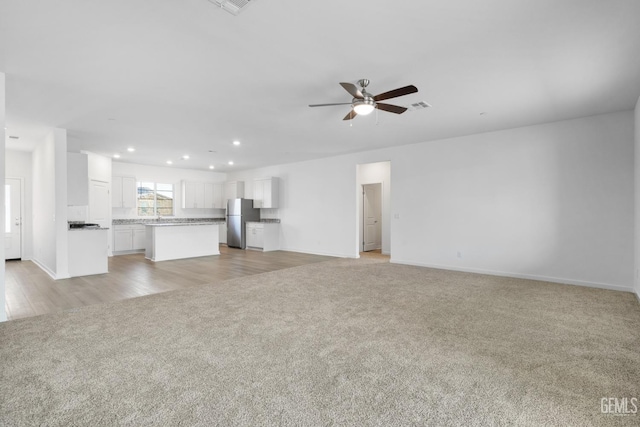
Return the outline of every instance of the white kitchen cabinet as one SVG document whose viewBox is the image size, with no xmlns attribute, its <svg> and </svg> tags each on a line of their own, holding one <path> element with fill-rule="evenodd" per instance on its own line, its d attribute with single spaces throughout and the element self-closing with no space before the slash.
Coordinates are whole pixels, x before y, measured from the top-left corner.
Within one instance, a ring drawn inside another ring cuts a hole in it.
<svg viewBox="0 0 640 427">
<path fill-rule="evenodd" d="M 137 199 L 136 194 L 136 180 L 134 177 L 112 176 L 112 208 L 135 208 Z"/>
<path fill-rule="evenodd" d="M 146 243 L 146 231 L 144 226 L 140 226 L 139 228 L 134 228 L 132 231 L 132 246 L 133 250 L 144 250 Z"/>
<path fill-rule="evenodd" d="M 222 189 L 221 185 L 216 186 L 216 184 L 207 182 L 200 182 L 182 181 L 182 209 L 203 209 L 222 208 L 221 203 L 221 195 Z M 218 190 L 216 195 L 216 188 Z"/>
<path fill-rule="evenodd" d="M 197 208 L 199 203 L 202 205 L 204 202 L 204 188 L 203 183 L 184 181 L 182 181 L 182 209 L 190 209 Z"/>
<path fill-rule="evenodd" d="M 279 223 L 246 222 L 246 245 L 248 249 L 256 249 L 264 251 L 272 251 L 280 249 L 279 240 Z"/>
<path fill-rule="evenodd" d="M 260 223 L 250 222 L 246 222 L 246 244 L 247 248 L 257 248 L 262 249 L 264 246 L 264 229 Z"/>
<path fill-rule="evenodd" d="M 220 223 L 219 226 L 219 243 L 223 243 L 226 244 L 227 242 L 227 228 L 226 223 Z"/>
<path fill-rule="evenodd" d="M 114 225 L 113 230 L 114 241 L 113 248 L 113 252 L 127 252 L 144 250 L 146 243 L 146 232 L 144 224 L 132 224 L 130 225 Z"/>
<path fill-rule="evenodd" d="M 132 242 L 132 235 L 131 230 L 127 229 L 122 229 L 117 226 L 114 229 L 114 243 L 113 250 L 114 252 L 129 251 L 133 249 Z"/>
<path fill-rule="evenodd" d="M 108 182 L 94 180 L 90 180 L 89 185 L 89 201 L 88 218 L 89 222 L 98 224 L 102 227 L 109 227 L 111 220 L 109 205 L 109 188 L 110 186 Z"/>
<path fill-rule="evenodd" d="M 69 273 L 70 277 L 74 277 L 97 274 L 108 273 L 108 259 L 107 230 L 95 229 L 89 230 L 75 229 L 68 232 L 68 257 Z"/>
<path fill-rule="evenodd" d="M 203 194 L 203 207 L 209 209 L 213 208 L 214 206 L 214 187 L 213 183 L 204 183 Z"/>
<path fill-rule="evenodd" d="M 88 215 L 81 219 L 89 222 L 96 223 L 104 227 L 109 227 L 111 220 L 110 198 L 111 184 L 111 159 L 91 153 L 67 153 L 67 206 L 86 206 Z"/>
<path fill-rule="evenodd" d="M 89 184 L 88 161 L 87 154 L 79 153 L 67 153 L 67 206 L 88 206 L 89 202 Z"/>
<path fill-rule="evenodd" d="M 279 208 L 279 182 L 277 177 L 270 177 L 266 178 L 255 179 L 253 185 L 254 183 L 253 208 Z"/>
<path fill-rule="evenodd" d="M 244 181 L 229 181 L 224 184 L 225 194 L 224 202 L 225 208 L 227 200 L 231 199 L 242 198 L 244 197 Z"/>
<path fill-rule="evenodd" d="M 226 209 L 226 201 L 224 191 L 224 183 L 215 183 L 212 185 L 213 193 L 213 208 L 220 209 Z"/>
</svg>

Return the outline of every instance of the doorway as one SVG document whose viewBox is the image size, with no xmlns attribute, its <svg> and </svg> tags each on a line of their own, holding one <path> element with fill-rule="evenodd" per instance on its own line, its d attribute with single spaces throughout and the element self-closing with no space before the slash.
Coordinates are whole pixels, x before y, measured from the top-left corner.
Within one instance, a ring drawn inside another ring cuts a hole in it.
<svg viewBox="0 0 640 427">
<path fill-rule="evenodd" d="M 356 190 L 357 206 L 356 217 L 358 230 L 356 242 L 356 249 L 358 254 L 366 253 L 370 255 L 378 253 L 384 256 L 391 256 L 391 161 L 386 161 L 358 164 L 356 168 Z"/>
<path fill-rule="evenodd" d="M 367 252 L 380 249 L 382 248 L 382 183 L 375 183 L 373 184 L 366 184 L 362 185 L 363 189 L 363 200 L 362 204 L 363 208 L 363 228 L 362 251 Z"/>
<path fill-rule="evenodd" d="M 21 259 L 22 255 L 22 184 L 21 179 L 15 178 L 5 178 L 5 260 Z"/>
</svg>

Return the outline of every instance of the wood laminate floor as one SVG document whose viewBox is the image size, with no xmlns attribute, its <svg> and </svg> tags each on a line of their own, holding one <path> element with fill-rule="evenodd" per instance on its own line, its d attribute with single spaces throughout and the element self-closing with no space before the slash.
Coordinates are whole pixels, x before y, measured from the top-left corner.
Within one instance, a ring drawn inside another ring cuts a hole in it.
<svg viewBox="0 0 640 427">
<path fill-rule="evenodd" d="M 283 251 L 263 252 L 228 248 L 226 245 L 220 245 L 220 256 L 212 256 L 159 262 L 155 263 L 144 258 L 144 253 L 117 256 L 109 258 L 109 273 L 105 274 L 58 280 L 54 280 L 31 261 L 7 261 L 5 278 L 6 308 L 8 320 L 39 315 L 89 305 L 115 301 L 210 283 L 332 259 L 332 257 Z"/>
</svg>

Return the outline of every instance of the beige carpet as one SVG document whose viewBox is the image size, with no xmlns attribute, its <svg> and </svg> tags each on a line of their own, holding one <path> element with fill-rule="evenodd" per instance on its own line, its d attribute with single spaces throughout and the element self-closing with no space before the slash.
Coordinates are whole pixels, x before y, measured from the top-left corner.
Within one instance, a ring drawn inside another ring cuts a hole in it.
<svg viewBox="0 0 640 427">
<path fill-rule="evenodd" d="M 640 425 L 640 415 L 618 416 L 601 413 L 601 397 L 640 398 L 640 306 L 632 294 L 579 287 L 388 264 L 381 258 L 330 261 L 204 286 L 0 324 L 0 425 L 95 426 L 131 425 L 230 426 L 289 426 L 510 425 L 539 426 Z"/>
</svg>

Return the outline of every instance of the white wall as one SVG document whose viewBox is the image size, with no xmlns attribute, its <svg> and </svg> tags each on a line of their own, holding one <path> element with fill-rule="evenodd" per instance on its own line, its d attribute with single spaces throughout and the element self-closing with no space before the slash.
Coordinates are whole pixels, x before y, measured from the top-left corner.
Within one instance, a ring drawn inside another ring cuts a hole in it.
<svg viewBox="0 0 640 427">
<path fill-rule="evenodd" d="M 381 234 L 382 246 L 381 250 L 383 254 L 390 255 L 390 234 L 391 208 L 390 204 L 391 184 L 390 178 L 391 168 L 390 162 L 377 162 L 357 165 L 357 192 L 362 193 L 362 185 L 380 183 L 382 184 L 382 191 Z M 361 243 L 364 237 L 363 234 L 362 197 L 357 197 L 359 228 L 358 249 L 361 250 Z"/>
<path fill-rule="evenodd" d="M 634 146 L 635 172 L 635 254 L 635 291 L 640 301 L 640 99 L 639 97 L 634 112 L 634 136 L 635 142 Z"/>
<path fill-rule="evenodd" d="M 9 178 L 21 178 L 23 183 L 23 198 L 22 205 L 24 209 L 21 214 L 22 218 L 22 260 L 29 260 L 33 258 L 32 217 L 32 155 L 29 151 L 5 150 L 5 176 Z"/>
<path fill-rule="evenodd" d="M 0 173 L 3 177 L 5 173 L 5 119 L 6 98 L 5 97 L 5 74 L 0 72 L 0 154 Z M 6 321 L 5 296 L 5 266 L 4 262 L 0 262 L 0 321 Z M 5 209 L 0 209 L 0 224 L 4 224 Z M 0 245 L 0 251 L 1 259 L 5 260 L 5 252 L 4 245 Z M 0 200 L 2 200 L 4 205 L 4 200 L 5 196 L 4 191 L 4 186 L 1 186 L 0 191 Z"/>
<path fill-rule="evenodd" d="M 633 112 L 622 112 L 372 151 L 229 174 L 229 178 L 249 181 L 255 177 L 276 176 L 281 177 L 281 243 L 284 250 L 356 257 L 358 231 L 356 164 L 391 160 L 393 188 L 391 194 L 391 254 L 393 262 L 481 272 L 627 290 L 633 287 Z"/>
<path fill-rule="evenodd" d="M 253 199 L 253 179 L 273 176 L 279 178 L 280 193 L 279 210 L 269 217 L 277 216 L 281 219 L 280 234 L 280 244 L 282 250 L 346 257 L 358 257 L 356 166 L 357 162 L 353 156 L 342 156 L 330 158 L 270 167 L 247 171 L 230 173 L 228 180 L 245 180 L 245 198 Z"/>
<path fill-rule="evenodd" d="M 182 198 L 181 181 L 184 180 L 188 181 L 211 182 L 224 182 L 226 179 L 226 174 L 217 172 L 192 170 L 169 167 L 161 167 L 119 162 L 112 161 L 112 173 L 116 176 L 126 176 L 135 177 L 137 181 L 146 181 L 159 183 L 174 184 L 175 216 L 180 217 L 202 218 L 205 217 L 224 217 L 224 209 L 181 209 L 181 202 Z M 113 208 L 113 219 L 134 218 L 138 215 L 135 209 Z"/>
<path fill-rule="evenodd" d="M 633 282 L 633 131 L 632 112 L 622 112 L 445 140 L 403 147 L 392 157 L 394 190 L 392 194 L 393 212 L 401 217 L 392 225 L 392 259 L 396 262 L 534 278 L 628 290 Z"/>
<path fill-rule="evenodd" d="M 66 164 L 66 129 L 54 129 L 41 143 L 37 145 L 32 154 L 33 210 L 33 261 L 53 277 L 58 279 L 68 277 L 67 211 Z"/>
</svg>

